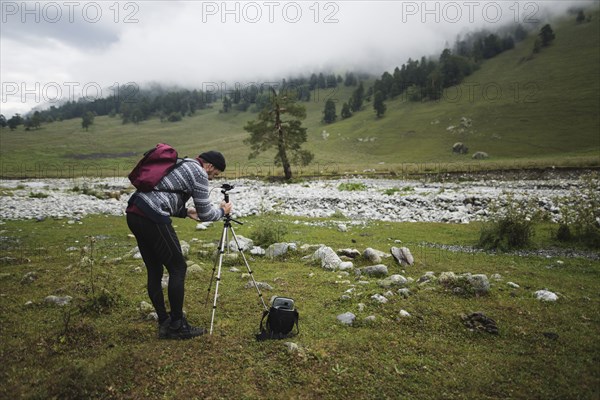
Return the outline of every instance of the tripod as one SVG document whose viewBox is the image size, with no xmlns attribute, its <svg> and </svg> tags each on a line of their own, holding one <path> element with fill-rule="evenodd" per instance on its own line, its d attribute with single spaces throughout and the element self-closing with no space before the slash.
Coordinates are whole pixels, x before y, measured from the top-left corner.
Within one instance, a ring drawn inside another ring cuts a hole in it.
<svg viewBox="0 0 600 400">
<path fill-rule="evenodd" d="M 216 276 L 215 291 L 212 309 L 212 313 L 209 333 L 212 336 L 217 302 L 219 285 L 221 278 L 223 256 L 225 252 L 225 248 L 227 241 L 227 232 L 230 231 L 238 250 L 242 257 L 248 272 L 256 289 L 265 311 L 269 310 L 255 280 L 245 255 L 243 252 L 231 223 L 234 222 L 240 225 L 244 224 L 232 218 L 230 214 L 224 216 L 224 225 L 218 248 L 219 248 L 219 254 L 214 263 L 205 304 L 207 304 L 210 294 L 213 280 L 215 277 L 215 271 L 217 272 Z M 224 196 L 224 200 L 227 204 L 229 201 L 229 196 L 228 192 L 234 188 L 234 185 L 223 184 L 221 188 L 221 192 Z"/>
</svg>

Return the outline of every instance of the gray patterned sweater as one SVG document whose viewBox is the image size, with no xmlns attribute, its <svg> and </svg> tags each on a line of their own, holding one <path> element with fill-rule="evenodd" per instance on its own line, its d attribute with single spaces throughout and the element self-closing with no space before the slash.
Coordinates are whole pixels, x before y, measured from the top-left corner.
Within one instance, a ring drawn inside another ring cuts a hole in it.
<svg viewBox="0 0 600 400">
<path fill-rule="evenodd" d="M 208 181 L 208 176 L 198 160 L 187 158 L 182 161 L 162 179 L 151 192 L 144 192 L 136 191 L 130 198 L 127 212 L 140 213 L 157 223 L 171 223 L 170 216 L 185 218 L 187 214 L 186 202 L 192 197 L 200 221 L 215 221 L 221 219 L 224 215 L 224 209 L 213 207 L 209 199 L 210 188 Z M 169 192 L 178 191 L 183 193 Z"/>
</svg>

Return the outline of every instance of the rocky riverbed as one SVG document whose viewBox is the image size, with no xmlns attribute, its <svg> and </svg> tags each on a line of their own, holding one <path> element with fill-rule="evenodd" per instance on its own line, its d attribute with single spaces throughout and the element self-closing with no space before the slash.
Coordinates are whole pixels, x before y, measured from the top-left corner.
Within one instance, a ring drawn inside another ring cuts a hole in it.
<svg viewBox="0 0 600 400">
<path fill-rule="evenodd" d="M 515 199 L 534 199 L 534 208 L 547 212 L 553 220 L 560 221 L 560 209 L 579 193 L 584 184 L 577 175 L 550 179 L 530 180 L 513 180 L 485 179 L 465 181 L 440 182 L 388 179 L 353 178 L 332 180 L 317 180 L 290 184 L 238 179 L 226 182 L 235 186 L 230 195 L 237 217 L 273 212 L 294 216 L 319 217 L 342 216 L 355 220 L 378 220 L 385 221 L 466 223 L 488 219 L 492 203 L 501 206 L 509 194 Z M 60 218 L 76 219 L 89 214 L 123 215 L 129 195 L 134 191 L 127 179 L 97 179 L 8 180 L 0 181 L 0 220 Z M 220 185 L 226 181 L 213 181 L 212 198 L 216 204 L 222 199 Z"/>
</svg>

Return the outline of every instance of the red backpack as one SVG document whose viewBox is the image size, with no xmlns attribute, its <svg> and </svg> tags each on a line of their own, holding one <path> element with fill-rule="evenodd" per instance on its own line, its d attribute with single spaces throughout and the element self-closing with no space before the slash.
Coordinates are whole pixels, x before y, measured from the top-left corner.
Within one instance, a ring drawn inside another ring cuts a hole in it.
<svg viewBox="0 0 600 400">
<path fill-rule="evenodd" d="M 145 152 L 143 157 L 137 164 L 129 174 L 128 177 L 134 187 L 143 192 L 147 192 L 152 191 L 162 178 L 170 172 L 178 163 L 178 153 L 174 148 L 167 144 L 159 143 L 156 147 Z"/>
</svg>

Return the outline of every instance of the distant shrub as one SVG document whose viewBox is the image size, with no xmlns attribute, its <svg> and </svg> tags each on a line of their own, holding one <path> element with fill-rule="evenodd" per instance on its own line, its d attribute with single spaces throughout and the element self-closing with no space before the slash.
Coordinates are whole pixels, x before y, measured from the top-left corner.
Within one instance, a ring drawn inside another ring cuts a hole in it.
<svg viewBox="0 0 600 400">
<path fill-rule="evenodd" d="M 87 281 L 83 281 L 81 286 L 79 286 L 82 295 L 78 302 L 80 314 L 100 314 L 109 313 L 111 309 L 118 305 L 120 298 L 111 274 L 102 269 L 97 267 L 94 252 L 95 238 L 91 236 L 89 246 L 82 248 L 81 257 L 79 263 L 81 269 L 87 273 L 88 277 Z"/>
<path fill-rule="evenodd" d="M 572 193 L 567 202 L 561 209 L 562 221 L 556 233 L 556 239 L 563 242 L 578 242 L 586 246 L 594 248 L 600 248 L 600 177 L 598 173 L 593 173 L 582 178 L 583 183 L 582 188 Z"/>
<path fill-rule="evenodd" d="M 343 212 L 341 210 L 337 209 L 336 210 L 330 217 L 330 218 L 335 219 L 347 219 L 347 218 Z"/>
<path fill-rule="evenodd" d="M 282 242 L 287 232 L 287 228 L 282 224 L 277 222 L 272 218 L 263 218 L 257 225 L 251 235 L 254 245 L 267 247 L 272 244 Z"/>
<path fill-rule="evenodd" d="M 406 186 L 402 188 L 390 188 L 383 191 L 384 194 L 387 195 L 393 195 L 399 192 L 405 192 L 403 193 L 410 192 L 414 192 L 415 188 L 410 186 Z"/>
<path fill-rule="evenodd" d="M 492 212 L 491 221 L 484 226 L 481 231 L 478 246 L 487 250 L 495 250 L 506 251 L 530 246 L 534 231 L 534 225 L 536 221 L 541 220 L 541 214 L 537 211 L 536 202 L 532 199 L 527 200 L 523 199 L 519 200 L 514 198 L 513 194 L 508 194 L 504 204 L 494 203 L 491 208 Z"/>
<path fill-rule="evenodd" d="M 362 183 L 354 183 L 349 182 L 345 183 L 341 183 L 338 187 L 338 191 L 361 191 L 366 190 L 366 186 Z"/>
<path fill-rule="evenodd" d="M 167 120 L 170 122 L 178 122 L 182 120 L 183 118 L 182 114 L 179 112 L 173 112 L 168 116 Z"/>
<path fill-rule="evenodd" d="M 44 193 L 38 192 L 30 192 L 29 197 L 32 198 L 38 198 L 43 199 L 49 197 L 49 195 Z"/>
</svg>

